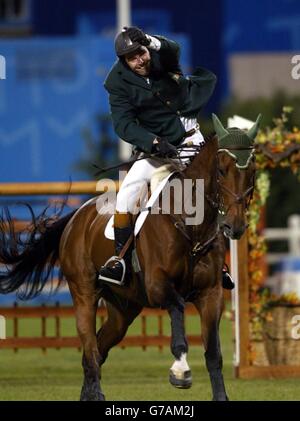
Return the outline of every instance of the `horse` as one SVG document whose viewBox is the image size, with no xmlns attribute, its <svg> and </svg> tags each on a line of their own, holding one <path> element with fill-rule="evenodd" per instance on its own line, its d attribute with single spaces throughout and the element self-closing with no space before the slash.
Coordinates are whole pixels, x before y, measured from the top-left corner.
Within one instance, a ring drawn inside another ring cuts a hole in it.
<svg viewBox="0 0 300 421">
<path fill-rule="evenodd" d="M 19 292 L 25 299 L 37 296 L 50 279 L 55 262 L 59 261 L 61 272 L 60 279 L 66 278 L 72 296 L 75 312 L 77 329 L 83 348 L 82 364 L 83 370 L 83 382 L 80 399 L 97 401 L 106 400 L 101 385 L 101 368 L 107 357 L 110 349 L 122 340 L 128 328 L 144 307 L 158 307 L 168 310 L 171 322 L 171 352 L 176 360 L 170 370 L 170 382 L 174 387 L 185 388 L 191 387 L 191 372 L 187 362 L 188 345 L 184 329 L 184 314 L 185 302 L 192 302 L 199 312 L 206 365 L 211 383 L 213 400 L 219 401 L 228 400 L 222 372 L 222 358 L 219 335 L 219 325 L 223 308 L 222 270 L 225 256 L 225 236 L 234 239 L 241 238 L 247 227 L 246 213 L 254 188 L 255 166 L 254 141 L 258 129 L 259 117 L 254 125 L 247 133 L 239 129 L 225 129 L 217 116 L 212 115 L 216 134 L 207 139 L 204 145 L 194 156 L 187 167 L 174 175 L 180 179 L 191 179 L 194 187 L 197 179 L 204 179 L 204 221 L 196 225 L 187 225 L 185 215 L 154 213 L 149 214 L 135 242 L 136 250 L 143 276 L 142 280 L 134 274 L 125 285 L 120 286 L 97 281 L 97 270 L 114 252 L 114 242 L 105 237 L 104 231 L 111 214 L 107 212 L 98 212 L 96 208 L 97 198 L 93 198 L 77 210 L 55 220 L 44 217 L 40 222 L 35 221 L 26 242 L 16 235 L 8 215 L 3 217 L 0 227 L 0 260 L 7 265 L 7 270 L 0 273 L 0 293 Z M 107 319 L 96 333 L 96 313 L 100 297 L 104 299 L 107 307 Z M 10 225 L 10 235 L 7 234 L 7 224 Z"/>
</svg>

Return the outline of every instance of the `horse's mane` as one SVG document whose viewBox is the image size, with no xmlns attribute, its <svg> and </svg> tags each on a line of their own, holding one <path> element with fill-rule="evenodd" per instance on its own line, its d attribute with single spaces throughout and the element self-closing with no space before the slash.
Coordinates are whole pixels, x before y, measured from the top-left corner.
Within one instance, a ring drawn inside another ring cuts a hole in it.
<svg viewBox="0 0 300 421">
<path fill-rule="evenodd" d="M 216 137 L 216 133 L 214 132 L 212 133 L 211 133 L 204 138 L 204 143 L 205 141 L 204 145 Z"/>
<path fill-rule="evenodd" d="M 206 149 L 211 146 L 213 141 L 218 139 L 215 133 L 211 133 L 204 138 L 204 142 L 202 146 L 199 150 L 199 153 L 206 148 Z M 198 154 L 195 155 L 195 156 L 196 157 Z"/>
<path fill-rule="evenodd" d="M 208 166 L 212 158 L 215 158 L 217 150 L 217 137 L 214 132 L 204 138 L 204 142 L 191 159 L 190 163 L 184 172 L 189 172 L 196 164 L 198 169 L 203 170 L 203 177 L 207 171 L 210 173 Z"/>
<path fill-rule="evenodd" d="M 203 144 L 198 147 L 198 150 L 196 154 L 192 157 L 191 158 L 191 163 L 198 155 L 198 154 L 202 152 L 202 150 L 207 149 L 209 145 L 210 147 L 211 145 L 213 140 L 217 137 L 215 133 L 212 133 L 203 138 L 204 140 Z"/>
</svg>

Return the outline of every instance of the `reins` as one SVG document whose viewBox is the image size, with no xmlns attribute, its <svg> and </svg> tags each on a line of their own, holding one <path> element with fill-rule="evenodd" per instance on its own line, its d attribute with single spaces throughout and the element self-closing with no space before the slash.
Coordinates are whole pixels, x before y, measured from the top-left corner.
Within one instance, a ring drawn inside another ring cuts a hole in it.
<svg viewBox="0 0 300 421">
<path fill-rule="evenodd" d="M 128 160 L 118 164 L 109 167 L 101 168 L 98 165 L 94 164 L 92 166 L 98 170 L 95 174 L 95 176 L 98 176 L 104 173 L 114 169 L 120 168 L 126 165 L 133 164 L 136 162 L 141 160 L 150 158 L 159 160 L 161 162 L 169 162 L 169 158 L 165 157 L 165 158 L 161 157 L 159 152 L 149 153 L 144 152 L 140 151 L 141 152 L 137 152 L 136 156 L 134 156 Z M 186 133 L 182 136 L 182 140 L 183 140 L 191 136 L 196 133 L 196 132 L 199 128 L 199 124 L 197 124 L 196 127 L 190 130 L 185 132 Z M 177 150 L 188 147 L 198 147 L 198 145 L 179 145 L 178 147 L 177 145 Z M 174 157 L 174 158 L 178 158 L 178 155 Z M 180 159 L 184 158 L 186 157 L 180 157 L 182 158 Z"/>
</svg>

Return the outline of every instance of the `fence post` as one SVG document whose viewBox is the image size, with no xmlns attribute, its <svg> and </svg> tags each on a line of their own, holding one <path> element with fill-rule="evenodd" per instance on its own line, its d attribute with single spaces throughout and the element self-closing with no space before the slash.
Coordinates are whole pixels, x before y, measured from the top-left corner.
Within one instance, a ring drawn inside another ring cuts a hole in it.
<svg viewBox="0 0 300 421">
<path fill-rule="evenodd" d="M 18 303 L 16 302 L 14 302 L 15 313 L 15 317 L 13 319 L 13 336 L 14 338 L 18 338 L 19 334 L 19 330 L 18 317 L 16 313 L 17 313 Z M 17 353 L 18 351 L 18 347 L 14 348 L 14 352 Z"/>
<path fill-rule="evenodd" d="M 55 318 L 56 337 L 56 339 L 59 339 L 61 335 L 60 334 L 60 318 L 58 314 L 57 314 Z M 60 304 L 59 302 L 56 302 L 56 309 L 59 310 Z M 60 350 L 60 347 L 59 346 L 55 349 Z"/>
<path fill-rule="evenodd" d="M 162 338 L 163 334 L 163 317 L 160 313 L 158 316 L 158 329 L 159 337 Z M 163 349 L 163 345 L 161 343 L 159 346 L 159 350 L 161 353 Z"/>
<path fill-rule="evenodd" d="M 238 293 L 239 313 L 238 317 L 239 327 L 239 335 L 240 339 L 239 346 L 239 366 L 235 368 L 238 375 L 239 367 L 249 366 L 249 345 L 250 341 L 249 332 L 250 324 L 249 315 L 249 283 L 248 260 L 248 237 L 246 232 L 238 242 L 238 253 L 237 257 L 238 261 L 243 263 L 238 265 L 238 283 L 237 287 Z"/>
<path fill-rule="evenodd" d="M 41 323 L 42 337 L 43 339 L 46 338 L 46 317 L 43 315 L 41 319 Z M 47 351 L 48 350 L 44 347 L 42 347 L 42 350 L 45 355 Z M 44 313 L 45 305 L 46 304 L 42 304 L 42 307 Z"/>
<path fill-rule="evenodd" d="M 0 314 L 0 340 L 5 340 L 6 338 L 6 321 L 5 317 Z"/>
<path fill-rule="evenodd" d="M 288 240 L 289 244 L 289 252 L 294 256 L 300 256 L 300 216 L 298 215 L 292 215 L 288 217 L 289 236 Z"/>
<path fill-rule="evenodd" d="M 2 55 L 0 55 L 0 79 L 2 80 L 6 79 L 6 60 L 4 56 Z"/>
<path fill-rule="evenodd" d="M 142 315 L 142 333 L 143 341 L 145 337 L 146 339 L 147 334 L 146 331 L 147 333 L 146 322 L 146 316 L 144 315 Z M 146 347 L 145 343 L 142 347 L 143 351 L 145 351 L 147 347 Z"/>
</svg>

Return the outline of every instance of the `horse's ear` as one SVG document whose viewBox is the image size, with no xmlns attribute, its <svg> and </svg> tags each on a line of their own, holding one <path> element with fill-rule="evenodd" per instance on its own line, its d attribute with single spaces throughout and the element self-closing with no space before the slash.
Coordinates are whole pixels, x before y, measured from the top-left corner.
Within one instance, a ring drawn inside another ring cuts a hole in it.
<svg viewBox="0 0 300 421">
<path fill-rule="evenodd" d="M 214 128 L 219 139 L 220 139 L 225 136 L 229 134 L 229 133 L 224 127 L 218 117 L 214 114 L 212 114 L 212 117 Z"/>
<path fill-rule="evenodd" d="M 247 133 L 247 135 L 251 140 L 253 143 L 257 135 L 259 127 L 260 122 L 262 118 L 262 114 L 259 114 L 255 123 L 252 127 Z"/>
</svg>

